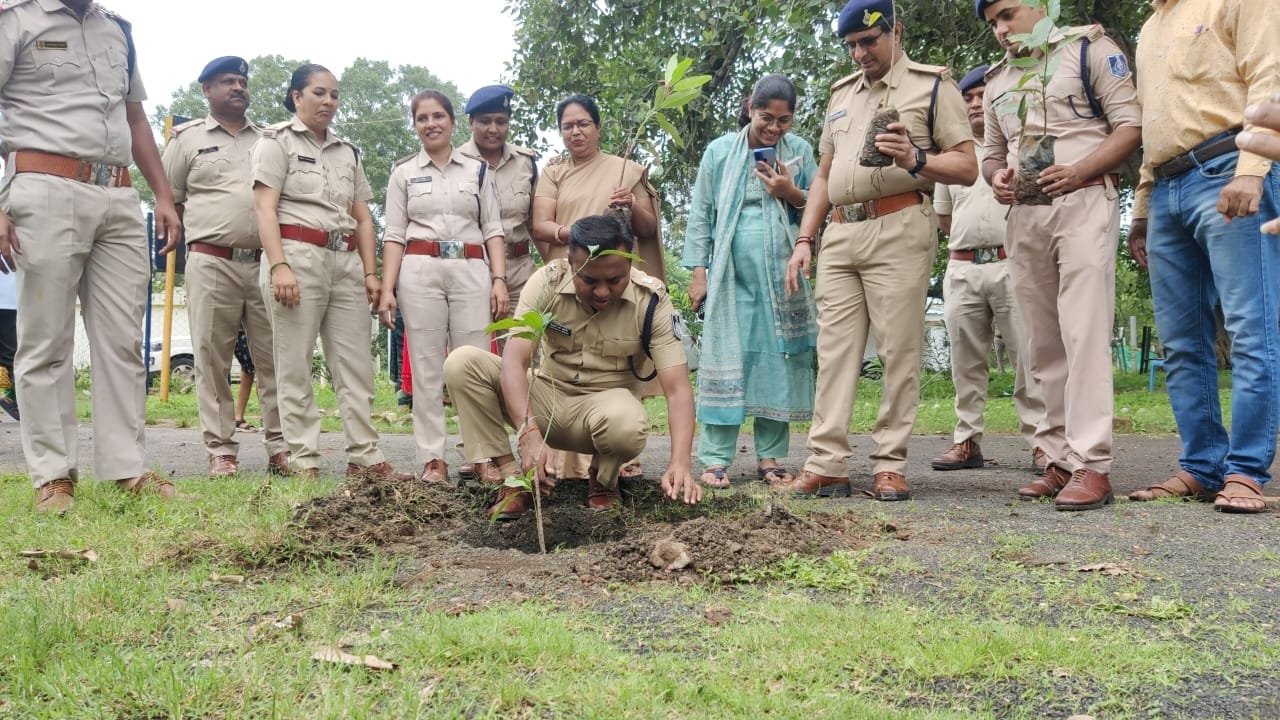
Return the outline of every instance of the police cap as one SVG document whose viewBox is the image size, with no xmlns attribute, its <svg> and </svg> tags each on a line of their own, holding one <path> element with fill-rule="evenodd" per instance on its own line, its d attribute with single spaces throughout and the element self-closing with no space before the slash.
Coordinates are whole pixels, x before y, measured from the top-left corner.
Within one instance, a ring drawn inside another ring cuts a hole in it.
<svg viewBox="0 0 1280 720">
<path fill-rule="evenodd" d="M 248 66 L 245 60 L 236 56 L 223 56 L 210 61 L 204 68 L 198 78 L 198 82 L 203 83 L 207 82 L 219 74 L 226 73 L 238 74 L 248 79 Z"/>
<path fill-rule="evenodd" d="M 886 29 L 891 29 L 894 22 L 894 5 L 893 0 L 850 0 L 841 11 L 838 18 L 836 29 L 837 36 L 844 37 L 852 33 L 866 31 L 882 23 Z"/>
<path fill-rule="evenodd" d="M 985 21 L 984 12 L 988 6 L 996 4 L 999 0 L 975 0 L 974 4 L 975 8 L 975 13 L 978 20 Z"/>
<path fill-rule="evenodd" d="M 469 115 L 500 112 L 510 113 L 510 101 L 514 94 L 514 90 L 508 86 L 501 84 L 482 87 L 474 92 L 469 99 L 464 111 Z"/>
<path fill-rule="evenodd" d="M 989 69 L 989 65 L 983 64 L 972 69 L 962 78 L 958 84 L 960 92 L 963 93 L 986 84 L 985 76 Z"/>
</svg>

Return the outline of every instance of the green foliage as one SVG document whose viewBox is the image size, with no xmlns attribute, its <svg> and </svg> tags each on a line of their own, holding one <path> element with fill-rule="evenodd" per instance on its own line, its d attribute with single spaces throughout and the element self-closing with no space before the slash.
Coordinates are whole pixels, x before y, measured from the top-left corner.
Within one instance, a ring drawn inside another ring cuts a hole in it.
<svg viewBox="0 0 1280 720">
<path fill-rule="evenodd" d="M 501 340 L 514 337 L 527 340 L 537 345 L 545 335 L 547 326 L 554 322 L 550 312 L 531 310 L 519 317 L 506 318 L 490 323 L 486 328 L 486 332 L 493 333 L 497 332 L 502 333 Z"/>
</svg>

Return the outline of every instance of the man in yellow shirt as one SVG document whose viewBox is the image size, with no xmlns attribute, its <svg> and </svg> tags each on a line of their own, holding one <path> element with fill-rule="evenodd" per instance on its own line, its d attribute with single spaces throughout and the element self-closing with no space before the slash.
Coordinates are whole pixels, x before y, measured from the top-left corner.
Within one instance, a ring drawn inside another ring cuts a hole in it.
<svg viewBox="0 0 1280 720">
<path fill-rule="evenodd" d="M 1263 102 L 1280 87 L 1280 63 L 1273 46 L 1280 33 L 1280 17 L 1273 4 L 1251 0 L 1155 0 L 1153 12 L 1141 31 L 1137 55 L 1139 96 L 1144 108 L 1142 179 L 1138 189 L 1129 244 L 1136 262 L 1149 268 L 1157 328 L 1165 349 L 1169 396 L 1183 445 L 1178 469 L 1169 479 L 1129 495 L 1132 500 L 1143 501 L 1172 496 L 1214 500 L 1217 510 L 1254 514 L 1265 509 L 1262 486 L 1269 480 L 1280 422 L 1280 244 L 1263 237 L 1262 225 L 1280 216 L 1280 171 L 1266 158 L 1238 150 L 1234 138 L 1245 125 L 1244 110 L 1248 104 Z M 1220 304 L 1232 342 L 1232 417 L 1237 420 L 1230 432 L 1224 427 L 1218 399 L 1215 306 Z"/>
</svg>

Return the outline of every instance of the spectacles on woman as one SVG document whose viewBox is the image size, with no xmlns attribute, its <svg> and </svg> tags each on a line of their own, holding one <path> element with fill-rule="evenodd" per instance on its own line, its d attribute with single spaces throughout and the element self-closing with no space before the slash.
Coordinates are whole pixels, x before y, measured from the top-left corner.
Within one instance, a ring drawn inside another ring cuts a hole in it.
<svg viewBox="0 0 1280 720">
<path fill-rule="evenodd" d="M 575 129 L 586 131 L 595 125 L 594 121 L 584 119 L 576 122 L 565 123 L 560 126 L 561 134 L 569 134 Z"/>
</svg>

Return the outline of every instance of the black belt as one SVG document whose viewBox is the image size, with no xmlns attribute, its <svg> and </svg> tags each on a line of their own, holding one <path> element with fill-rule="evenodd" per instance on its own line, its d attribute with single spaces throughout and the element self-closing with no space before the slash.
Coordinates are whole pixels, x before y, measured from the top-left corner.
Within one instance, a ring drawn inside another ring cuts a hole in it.
<svg viewBox="0 0 1280 720">
<path fill-rule="evenodd" d="M 1165 180 L 1181 174 L 1215 158 L 1237 150 L 1235 136 L 1241 132 L 1242 128 L 1236 127 L 1228 130 L 1201 143 L 1189 151 L 1178 156 L 1169 161 L 1154 168 L 1154 175 L 1157 180 Z"/>
</svg>

